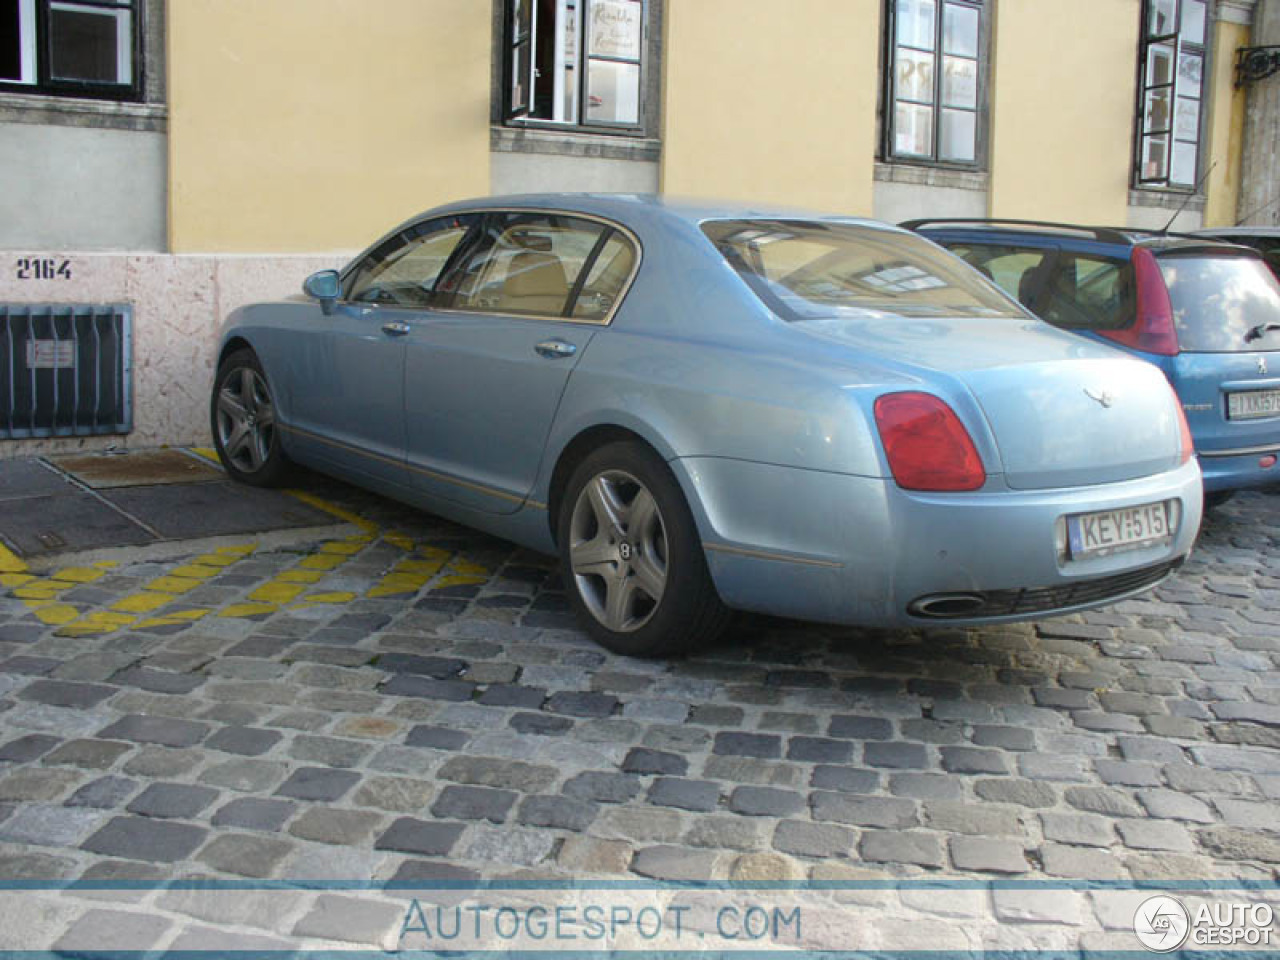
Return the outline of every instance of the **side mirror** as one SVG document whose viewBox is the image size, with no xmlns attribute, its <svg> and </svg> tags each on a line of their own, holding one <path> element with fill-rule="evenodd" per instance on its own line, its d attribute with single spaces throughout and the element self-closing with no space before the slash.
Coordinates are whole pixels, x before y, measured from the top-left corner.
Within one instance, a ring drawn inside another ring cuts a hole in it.
<svg viewBox="0 0 1280 960">
<path fill-rule="evenodd" d="M 329 315 L 341 291 L 339 273 L 334 269 L 320 271 L 311 275 L 304 281 L 303 290 L 309 296 L 320 301 L 323 312 Z"/>
</svg>

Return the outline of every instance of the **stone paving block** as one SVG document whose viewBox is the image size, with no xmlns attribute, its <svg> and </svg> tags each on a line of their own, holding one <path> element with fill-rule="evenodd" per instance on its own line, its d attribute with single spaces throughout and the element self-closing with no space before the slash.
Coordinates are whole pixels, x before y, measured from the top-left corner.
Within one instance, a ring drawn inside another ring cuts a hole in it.
<svg viewBox="0 0 1280 960">
<path fill-rule="evenodd" d="M 890 775 L 888 782 L 889 792 L 895 796 L 928 800 L 960 800 L 964 794 L 963 784 L 955 777 L 948 774 L 938 774 L 918 772 L 901 772 Z M 818 787 L 816 772 L 814 786 Z"/>
<path fill-rule="evenodd" d="M 137 955 L 157 945 L 172 925 L 168 919 L 152 914 L 120 910 L 92 909 L 83 914 L 52 946 L 55 953 L 74 956 L 79 955 L 99 956 L 106 955 Z"/>
<path fill-rule="evenodd" d="M 323 893 L 292 929 L 292 936 L 338 941 L 386 950 L 396 950 L 401 942 L 400 933 L 406 921 L 406 910 L 399 905 L 358 897 Z M 404 941 L 407 946 L 413 947 L 413 935 L 409 934 Z"/>
<path fill-rule="evenodd" d="M 44 734 L 28 734 L 5 743 L 0 749 L 0 762 L 21 763 L 28 763 L 46 754 L 62 742 L 61 738 Z"/>
<path fill-rule="evenodd" d="M 319 764 L 331 767 L 347 768 L 356 766 L 375 749 L 371 743 L 310 735 L 296 735 L 287 750 L 288 755 L 294 759 L 307 764 Z"/>
<path fill-rule="evenodd" d="M 734 732 L 722 732 L 716 734 L 712 751 L 718 755 L 741 756 L 763 759 L 776 759 L 781 757 L 781 738 L 775 735 Z"/>
<path fill-rule="evenodd" d="M 102 814 L 97 810 L 80 807 L 73 807 L 38 804 L 29 804 L 22 807 L 0 823 L 0 842 L 57 847 L 74 847 L 102 818 Z"/>
<path fill-rule="evenodd" d="M 686 758 L 677 754 L 644 748 L 632 748 L 624 759 L 621 769 L 626 773 L 643 775 L 658 774 L 662 775 L 683 776 L 688 772 L 688 762 Z"/>
<path fill-rule="evenodd" d="M 255 878 L 266 878 L 272 876 L 280 865 L 294 851 L 294 845 L 284 840 L 252 834 L 221 833 L 210 841 L 195 858 L 201 863 L 220 872 Z"/>
<path fill-rule="evenodd" d="M 81 846 L 84 850 L 109 856 L 129 859 L 171 863 L 187 859 L 206 839 L 208 830 L 193 825 L 139 817 L 120 816 L 113 819 L 86 840 Z"/>
<path fill-rule="evenodd" d="M 874 740 L 889 740 L 893 735 L 893 729 L 890 721 L 881 717 L 853 715 L 838 715 L 831 718 L 827 732 L 830 737 L 850 739 L 859 741 Z"/>
<path fill-rule="evenodd" d="M 43 763 L 47 765 L 66 765 L 89 769 L 104 770 L 115 764 L 121 756 L 136 748 L 133 744 L 102 740 L 84 739 L 68 740 L 44 757 Z"/>
<path fill-rule="evenodd" d="M 729 809 L 740 815 L 778 818 L 795 816 L 805 810 L 806 802 L 803 794 L 793 791 L 767 787 L 741 786 L 732 791 L 729 802 Z"/>
<path fill-rule="evenodd" d="M 533 866 L 546 862 L 553 856 L 559 841 L 554 834 L 544 830 L 529 830 L 507 826 L 492 827 L 477 823 L 470 827 L 456 854 L 466 860 L 524 866 Z"/>
<path fill-rule="evenodd" d="M 271 750 L 282 738 L 282 734 L 275 730 L 255 728 L 247 726 L 234 725 L 224 727 L 218 730 L 205 741 L 206 747 L 224 752 L 248 756 L 258 756 Z"/>
<path fill-rule="evenodd" d="M 104 809 L 109 809 L 120 805 L 140 787 L 139 781 L 117 776 L 107 776 L 89 782 L 78 789 L 66 800 L 65 805 L 69 807 L 90 807 Z"/>
<path fill-rule="evenodd" d="M 648 791 L 648 801 L 652 804 L 686 810 L 708 812 L 718 807 L 720 791 L 718 784 L 708 781 L 702 781 L 671 777 L 662 777 L 655 780 Z"/>
<path fill-rule="evenodd" d="M 305 767 L 295 770 L 283 784 L 275 791 L 276 795 L 288 797 L 304 801 L 335 801 L 341 799 L 360 779 L 360 774 L 345 770 L 337 770 L 315 767 Z"/>
<path fill-rule="evenodd" d="M 351 798 L 352 804 L 389 811 L 412 813 L 422 810 L 433 796 L 434 788 L 430 783 L 410 778 L 377 776 L 365 778 Z"/>
<path fill-rule="evenodd" d="M 117 692 L 117 688 L 101 684 L 42 679 L 32 682 L 18 692 L 18 698 L 57 707 L 82 708 L 92 708 Z"/>
<path fill-rule="evenodd" d="M 204 675 L 192 673 L 182 673 L 152 669 L 147 667 L 132 667 L 115 673 L 111 678 L 112 683 L 128 686 L 135 686 L 151 692 L 167 694 L 188 694 L 203 684 L 207 679 Z"/>
<path fill-rule="evenodd" d="M 922 743 L 896 742 L 866 742 L 863 748 L 863 762 L 868 766 L 873 767 L 899 769 L 924 769 L 927 765 L 927 749 Z"/>
<path fill-rule="evenodd" d="M 628 842 L 616 840 L 606 840 L 582 836 L 571 836 L 565 840 L 557 855 L 557 862 L 559 866 L 577 876 L 591 876 L 601 874 L 625 874 L 631 864 L 633 849 Z"/>
<path fill-rule="evenodd" d="M 191 819 L 195 817 L 218 797 L 218 791 L 209 788 L 175 783 L 153 783 L 130 802 L 126 809 L 132 813 L 148 817 Z"/>
<path fill-rule="evenodd" d="M 656 846 L 641 849 L 636 852 L 631 863 L 631 872 L 657 880 L 677 882 L 681 881 L 706 882 L 714 879 L 717 871 L 718 856 L 715 852 L 671 846 Z"/>
<path fill-rule="evenodd" d="M 915 803 L 911 800 L 892 798 L 850 796 L 838 793 L 814 792 L 810 798 L 813 819 L 819 821 L 831 821 L 867 827 L 902 829 L 918 826 L 919 820 Z"/>
<path fill-rule="evenodd" d="M 809 762 L 823 764 L 846 764 L 852 762 L 855 744 L 846 740 L 827 738 L 798 736 L 789 739 L 786 753 L 787 759 L 800 762 Z"/>
<path fill-rule="evenodd" d="M 388 829 L 376 840 L 375 850 L 393 850 L 406 853 L 428 856 L 445 856 L 449 854 L 465 828 L 465 824 L 424 821 L 409 817 L 401 817 L 392 823 Z"/>
<path fill-rule="evenodd" d="M 1024 809 L 1016 806 L 984 805 L 960 802 L 942 801 L 930 801 L 923 804 L 925 822 L 935 829 L 945 832 L 979 836 L 1022 835 L 1025 831 L 1022 817 L 1028 815 Z"/>
<path fill-rule="evenodd" d="M 943 863 L 942 849 L 936 837 L 925 834 L 884 830 L 871 830 L 863 833 L 857 849 L 863 859 L 872 862 L 905 864 L 929 867 L 941 867 Z"/>
<path fill-rule="evenodd" d="M 809 783 L 814 789 L 835 791 L 858 794 L 871 794 L 879 790 L 881 775 L 876 771 L 853 768 L 845 766 L 822 765 L 814 767 Z"/>
<path fill-rule="evenodd" d="M 0 802 L 52 801 L 60 798 L 70 789 L 81 782 L 83 774 L 77 771 L 62 769 L 32 769 L 18 768 L 0 778 Z"/>
<path fill-rule="evenodd" d="M 440 779 L 481 786 L 488 786 L 513 790 L 524 793 L 543 792 L 558 779 L 558 771 L 552 767 L 529 764 L 518 761 L 487 758 L 458 756 L 450 758 L 439 770 L 438 775 Z"/>
<path fill-rule="evenodd" d="M 316 842 L 349 846 L 361 844 L 370 838 L 383 818 L 378 814 L 370 812 L 319 807 L 314 807 L 304 811 L 289 825 L 288 833 L 299 838 Z"/>
<path fill-rule="evenodd" d="M 521 800 L 516 820 L 525 826 L 554 828 L 579 833 L 585 831 L 597 817 L 601 808 L 598 804 L 563 796 L 543 795 L 531 795 Z"/>
<path fill-rule="evenodd" d="M 1054 813 L 1045 812 L 1039 815 L 1045 839 L 1059 843 L 1109 848 L 1115 841 L 1115 834 L 1110 820 L 1106 818 L 1082 814 Z"/>
<path fill-rule="evenodd" d="M 1200 823 L 1213 823 L 1218 819 L 1207 803 L 1195 797 L 1170 789 L 1140 790 L 1136 796 L 1148 815 L 1156 818 L 1188 821 Z"/>
<path fill-rule="evenodd" d="M 232 800 L 221 807 L 215 812 L 211 820 L 212 825 L 216 827 L 222 826 L 270 832 L 279 830 L 283 825 L 297 810 L 297 804 L 284 800 L 244 797 Z"/>
<path fill-rule="evenodd" d="M 940 752 L 943 768 L 949 772 L 960 774 L 1004 774 L 1009 772 L 1008 762 L 1004 754 L 998 750 L 973 747 L 955 746 L 942 746 Z"/>
<path fill-rule="evenodd" d="M 465 820 L 487 820 L 494 823 L 504 823 L 519 795 L 513 791 L 453 784 L 447 786 L 440 792 L 431 808 L 432 815 L 438 818 Z"/>
<path fill-rule="evenodd" d="M 197 744 L 207 736 L 210 728 L 207 724 L 173 718 L 132 715 L 121 718 L 98 733 L 98 738 L 122 740 L 173 747 L 188 747 Z"/>
<path fill-rule="evenodd" d="M 1224 825 L 1216 825 L 1199 830 L 1196 835 L 1200 847 L 1209 855 L 1228 861 L 1257 861 L 1268 864 L 1280 864 L 1280 839 L 1262 832 Z"/>
<path fill-rule="evenodd" d="M 280 783 L 284 778 L 287 767 L 285 763 L 248 758 L 240 758 L 210 765 L 200 772 L 197 779 L 204 784 L 246 793 L 256 793 L 266 791 Z"/>
<path fill-rule="evenodd" d="M 184 776 L 199 767 L 205 758 L 204 752 L 194 749 L 171 748 L 160 746 L 146 746 L 131 755 L 121 767 L 123 773 L 142 778 L 160 778 L 171 779 Z"/>
<path fill-rule="evenodd" d="M 982 799 L 998 803 L 1008 803 L 1037 808 L 1054 806 L 1057 802 L 1057 793 L 1052 787 L 1043 782 L 1021 779 L 1008 778 L 1004 779 L 983 779 L 974 784 L 974 792 Z"/>
<path fill-rule="evenodd" d="M 773 835 L 772 843 L 774 848 L 782 852 L 798 856 L 818 858 L 847 856 L 851 850 L 857 835 L 854 830 L 828 823 L 819 824 L 798 820 L 783 820 L 778 823 Z"/>
<path fill-rule="evenodd" d="M 1128 877 L 1120 861 L 1107 851 L 1083 847 L 1052 844 L 1045 844 L 1040 851 L 1044 872 L 1050 876 L 1089 880 L 1122 880 Z"/>
<path fill-rule="evenodd" d="M 970 836 L 958 836 L 950 838 L 949 845 L 952 864 L 960 870 L 1008 874 L 1019 874 L 1028 872 L 1031 868 L 1022 845 L 1010 841 Z"/>
</svg>

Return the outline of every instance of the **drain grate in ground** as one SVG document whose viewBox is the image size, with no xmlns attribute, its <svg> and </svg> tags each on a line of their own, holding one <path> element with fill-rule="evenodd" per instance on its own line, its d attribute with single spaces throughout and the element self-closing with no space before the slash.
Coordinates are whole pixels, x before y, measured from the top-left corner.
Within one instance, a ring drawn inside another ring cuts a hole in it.
<svg viewBox="0 0 1280 960">
<path fill-rule="evenodd" d="M 267 530 L 330 525 L 336 522 L 334 516 L 315 509 L 284 493 L 223 481 L 214 483 L 124 488 L 102 492 L 103 498 L 169 539 L 180 539 L 256 532 Z"/>
<path fill-rule="evenodd" d="M 92 489 L 208 482 L 224 479 L 224 473 L 219 469 L 179 450 L 158 450 L 117 454 L 98 454 L 50 457 L 49 462 Z"/>
<path fill-rule="evenodd" d="M 28 559 L 51 555 L 121 546 L 134 546 L 149 543 L 155 539 L 150 533 L 97 498 L 66 484 L 67 492 L 56 496 L 42 496 L 0 501 L 0 535 L 15 552 Z"/>
</svg>

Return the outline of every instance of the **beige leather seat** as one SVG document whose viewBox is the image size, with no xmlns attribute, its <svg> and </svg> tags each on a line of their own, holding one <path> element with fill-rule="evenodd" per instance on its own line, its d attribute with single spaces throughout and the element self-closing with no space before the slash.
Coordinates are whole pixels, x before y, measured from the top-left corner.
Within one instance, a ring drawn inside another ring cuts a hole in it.
<svg viewBox="0 0 1280 960">
<path fill-rule="evenodd" d="M 504 283 L 500 310 L 518 313 L 532 313 L 544 315 L 560 315 L 565 305 L 569 292 L 568 283 L 562 263 L 554 254 L 540 251 L 523 251 L 512 256 Z"/>
</svg>

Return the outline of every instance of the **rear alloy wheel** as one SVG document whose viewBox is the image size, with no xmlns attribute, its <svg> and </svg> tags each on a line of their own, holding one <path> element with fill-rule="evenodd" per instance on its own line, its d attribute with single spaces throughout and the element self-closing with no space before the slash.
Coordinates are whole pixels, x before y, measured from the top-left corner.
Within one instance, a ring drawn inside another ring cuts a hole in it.
<svg viewBox="0 0 1280 960">
<path fill-rule="evenodd" d="M 219 368 L 211 404 L 211 424 L 217 453 L 228 474 L 238 481 L 257 486 L 275 486 L 282 482 L 287 471 L 288 462 L 281 448 L 274 403 L 261 365 L 252 350 L 240 350 L 229 356 Z"/>
<path fill-rule="evenodd" d="M 618 654 L 653 656 L 682 651 L 714 639 L 728 618 L 711 581 L 694 521 L 677 483 L 661 460 L 637 443 L 613 443 L 590 454 L 571 476 L 558 525 L 562 566 L 572 602 L 599 643 Z"/>
</svg>

